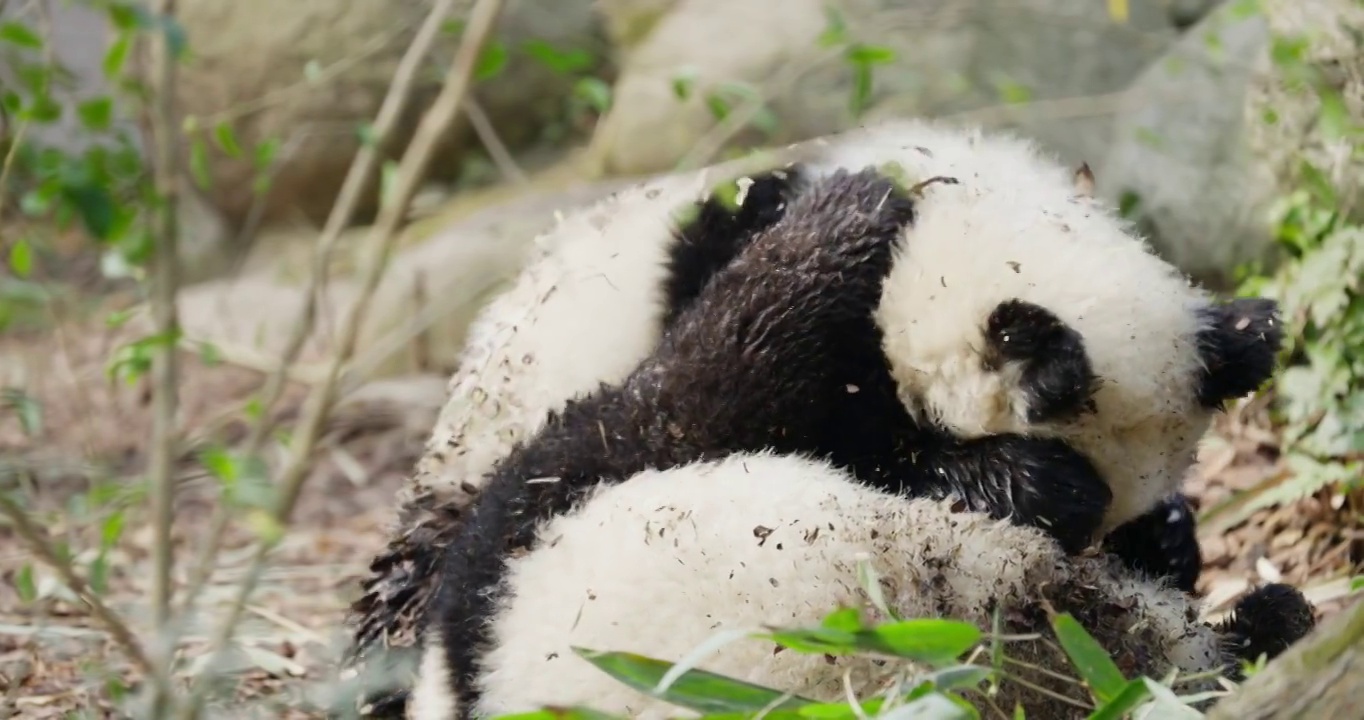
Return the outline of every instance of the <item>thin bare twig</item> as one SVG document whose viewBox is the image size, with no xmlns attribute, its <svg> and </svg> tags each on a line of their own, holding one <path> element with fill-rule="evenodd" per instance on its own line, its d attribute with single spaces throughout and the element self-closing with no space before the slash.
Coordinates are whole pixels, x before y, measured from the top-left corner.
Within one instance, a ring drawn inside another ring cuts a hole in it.
<svg viewBox="0 0 1364 720">
<path fill-rule="evenodd" d="M 375 174 L 385 148 L 392 142 L 402 114 L 418 83 L 423 62 L 438 38 L 445 19 L 453 10 L 455 0 L 442 0 L 434 5 L 396 69 L 393 80 L 374 121 L 374 143 L 362 144 L 352 162 L 345 180 L 317 242 L 307 285 L 303 293 L 303 305 L 292 327 L 277 368 L 268 378 L 262 393 L 261 414 L 246 441 L 244 453 L 249 457 L 258 454 L 273 427 L 272 411 L 282 395 L 293 365 L 315 326 L 321 289 L 325 282 L 330 261 L 342 232 L 351 222 L 358 208 L 367 184 Z M 230 508 L 221 503 L 215 510 L 211 520 L 208 535 L 194 563 L 181 612 L 189 612 L 213 572 L 231 516 Z"/>
<path fill-rule="evenodd" d="M 35 525 L 26 511 L 15 503 L 8 493 L 0 491 L 0 511 L 8 518 L 12 527 L 31 549 L 37 558 L 57 572 L 62 581 L 90 610 L 94 617 L 106 627 L 110 635 L 134 664 L 156 682 L 160 682 L 161 675 L 136 637 L 119 615 L 104 603 L 75 571 L 70 562 L 63 559 L 49 540 L 46 533 Z"/>
<path fill-rule="evenodd" d="M 477 101 L 471 97 L 466 99 L 464 111 L 470 121 L 472 128 L 501 174 L 507 179 L 524 186 L 529 182 L 527 177 L 498 135 L 489 117 Z"/>
<path fill-rule="evenodd" d="M 335 397 L 342 370 L 353 351 L 371 299 L 380 281 L 388 258 L 409 206 L 433 158 L 435 148 L 454 123 L 473 80 L 473 73 L 485 39 L 490 35 L 503 7 L 502 0 L 479 0 L 472 8 L 466 29 L 439 96 L 423 117 L 399 165 L 392 196 L 382 203 L 378 219 L 365 240 L 372 253 L 359 292 L 341 326 L 338 346 L 322 383 L 312 389 L 294 433 L 290 456 L 276 485 L 280 492 L 272 516 L 279 528 L 287 524 L 307 476 L 310 458 Z M 210 685 L 205 681 L 232 637 L 240 617 L 263 572 L 269 553 L 281 539 L 276 533 L 260 542 L 225 618 L 214 633 L 210 647 L 205 677 L 199 678 L 183 713 L 185 720 L 197 718 Z M 436 7 L 448 9 L 452 3 L 442 2 Z"/>
<path fill-rule="evenodd" d="M 174 495 L 172 464 L 175 456 L 175 417 L 177 402 L 177 351 L 178 320 L 176 311 L 178 226 L 176 217 L 177 189 L 176 157 L 178 140 L 175 113 L 176 60 L 167 33 L 154 33 L 151 45 L 152 86 L 154 94 L 150 120 L 154 153 L 154 178 L 158 199 L 152 223 L 155 251 L 151 306 L 156 332 L 161 341 L 152 361 L 153 405 L 153 433 L 149 473 L 153 510 L 153 551 L 155 567 L 152 582 L 152 620 L 158 631 L 168 622 L 170 611 L 172 555 L 171 530 Z M 157 0 L 152 12 L 168 20 L 174 16 L 174 0 Z"/>
<path fill-rule="evenodd" d="M 152 360 L 152 433 L 148 474 L 153 527 L 152 552 L 154 566 L 151 584 L 151 620 L 159 675 L 167 677 L 174 654 L 169 646 L 174 557 L 172 533 L 176 485 L 173 465 L 178 454 L 176 420 L 178 400 L 178 321 L 176 301 L 179 277 L 177 200 L 177 153 L 179 137 L 175 111 L 177 60 L 169 32 L 154 32 L 150 47 L 152 99 L 150 121 L 153 156 L 153 178 L 157 196 L 151 227 L 154 249 L 151 307 L 157 343 Z M 163 717 L 172 703 L 168 685 L 160 682 L 153 688 L 152 717 Z M 175 17 L 175 0 L 156 0 L 151 11 L 167 23 Z"/>
</svg>

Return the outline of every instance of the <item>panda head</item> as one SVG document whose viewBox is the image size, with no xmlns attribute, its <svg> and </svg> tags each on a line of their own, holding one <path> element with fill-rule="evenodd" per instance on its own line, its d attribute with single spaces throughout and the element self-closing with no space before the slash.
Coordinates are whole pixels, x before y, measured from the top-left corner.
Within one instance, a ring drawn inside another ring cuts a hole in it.
<svg viewBox="0 0 1364 720">
<path fill-rule="evenodd" d="M 917 122 L 897 122 L 862 131 L 860 137 L 833 144 L 812 166 L 818 173 L 835 167 L 894 166 L 915 189 L 915 214 L 886 277 L 876 317 L 887 363 L 902 403 L 920 423 L 932 423 L 961 438 L 1006 433 L 1059 437 L 1091 458 L 1114 495 L 1103 529 L 1104 533 L 1148 510 L 1177 487 L 1213 417 L 1226 401 L 1253 391 L 1270 376 L 1282 339 L 1275 302 L 1263 299 L 1216 300 L 1159 257 L 1112 211 L 1089 198 L 1087 172 L 1076 174 L 1038 153 L 1030 144 L 1005 135 L 986 135 Z"/>
</svg>

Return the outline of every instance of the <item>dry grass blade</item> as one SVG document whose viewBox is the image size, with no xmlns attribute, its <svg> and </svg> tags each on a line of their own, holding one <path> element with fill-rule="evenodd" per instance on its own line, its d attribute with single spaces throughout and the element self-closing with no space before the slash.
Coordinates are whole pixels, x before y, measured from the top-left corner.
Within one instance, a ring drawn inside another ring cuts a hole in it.
<svg viewBox="0 0 1364 720">
<path fill-rule="evenodd" d="M 371 257 L 357 295 L 342 324 L 335 354 L 330 360 L 324 380 L 310 393 L 297 427 L 288 460 L 276 485 L 280 492 L 273 518 L 280 527 L 287 524 L 306 477 L 309 461 L 335 397 L 342 369 L 352 355 L 370 300 L 379 284 L 387 259 L 410 204 L 432 160 L 435 149 L 459 115 L 464 97 L 470 88 L 481 49 L 502 11 L 502 0 L 479 0 L 472 8 L 466 30 L 439 96 L 422 118 L 411 143 L 400 162 L 392 197 L 384 200 L 379 217 L 365 242 Z M 182 714 L 185 720 L 196 718 L 204 702 L 212 667 L 230 641 L 242 612 L 262 573 L 268 554 L 278 540 L 261 542 L 253 556 L 250 567 L 212 639 L 205 666 L 211 670 L 198 680 Z"/>
<path fill-rule="evenodd" d="M 152 221 L 152 234 L 155 250 L 151 306 L 156 335 L 160 340 L 152 361 L 153 432 L 149 471 L 152 508 L 154 568 L 151 593 L 153 627 L 159 633 L 169 620 L 171 588 L 172 552 L 171 532 L 175 488 L 173 466 L 176 455 L 175 421 L 178 383 L 175 339 L 178 334 L 176 296 L 178 287 L 177 160 L 178 128 L 175 118 L 176 59 L 168 31 L 151 33 L 151 52 L 153 100 L 150 121 L 153 142 L 154 182 L 158 198 Z M 157 0 L 152 9 L 155 14 L 167 21 L 174 17 L 174 0 Z"/>
<path fill-rule="evenodd" d="M 28 545 L 38 559 L 55 570 L 62 581 L 89 608 L 91 612 L 108 630 L 110 635 L 134 664 L 141 670 L 149 675 L 158 686 L 163 686 L 162 677 L 139 641 L 119 615 L 105 604 L 76 572 L 69 561 L 64 560 L 49 540 L 45 532 L 37 527 L 26 512 L 13 501 L 6 493 L 0 492 L 0 510 L 9 520 L 12 527 Z"/>
<path fill-rule="evenodd" d="M 268 377 L 262 395 L 260 419 L 253 428 L 245 444 L 244 455 L 258 455 L 271 429 L 272 410 L 281 398 L 293 364 L 315 325 L 320 291 L 325 283 L 328 265 L 342 232 L 351 222 L 362 199 L 366 184 L 375 174 L 384 150 L 390 143 L 417 84 L 425 60 L 440 33 L 442 25 L 454 8 L 455 0 L 439 0 L 431 10 L 396 69 L 393 80 L 374 121 L 374 143 L 362 144 L 354 158 L 316 246 L 299 316 L 292 326 L 277 368 Z M 212 573 L 231 517 L 230 510 L 225 504 L 217 508 L 211 520 L 208 535 L 191 569 L 190 579 L 182 607 L 186 613 L 191 609 Z"/>
</svg>

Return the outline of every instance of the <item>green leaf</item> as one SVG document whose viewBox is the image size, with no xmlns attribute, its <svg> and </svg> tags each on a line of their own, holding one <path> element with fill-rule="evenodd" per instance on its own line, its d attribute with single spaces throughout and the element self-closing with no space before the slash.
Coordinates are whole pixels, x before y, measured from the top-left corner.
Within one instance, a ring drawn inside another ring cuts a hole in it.
<svg viewBox="0 0 1364 720">
<path fill-rule="evenodd" d="M 97 595 L 102 595 L 108 590 L 108 565 L 107 558 L 104 552 L 99 552 L 88 565 L 86 581 L 92 592 Z"/>
<path fill-rule="evenodd" d="M 268 138 L 257 145 L 254 154 L 254 166 L 259 171 L 264 171 L 269 169 L 277 156 L 280 145 L 278 138 Z"/>
<path fill-rule="evenodd" d="M 373 148 L 377 146 L 378 138 L 372 123 L 364 122 L 357 126 L 357 135 L 363 147 Z"/>
<path fill-rule="evenodd" d="M 199 351 L 199 360 L 206 366 L 215 366 L 221 363 L 222 359 L 221 352 L 215 344 L 208 342 L 200 342 L 197 344 Z"/>
<path fill-rule="evenodd" d="M 23 24 L 11 21 L 0 23 L 0 40 L 19 47 L 34 49 L 41 49 L 43 45 L 43 39 L 30 28 Z"/>
<path fill-rule="evenodd" d="M 1350 591 L 1353 593 L 1364 589 L 1364 575 L 1360 575 L 1352 577 L 1350 584 Z"/>
<path fill-rule="evenodd" d="M 611 86 L 601 79 L 596 77 L 583 77 L 576 82 L 573 89 L 574 96 L 579 99 L 592 109 L 599 114 L 604 114 L 612 105 L 612 91 Z"/>
<path fill-rule="evenodd" d="M 15 575 L 15 585 L 17 593 L 21 601 L 25 603 L 31 603 L 35 601 L 38 596 L 33 568 L 31 564 L 24 564 Z"/>
<path fill-rule="evenodd" d="M 476 81 L 485 81 L 491 79 L 501 73 L 508 61 L 509 53 L 505 44 L 499 41 L 493 41 L 485 46 L 481 52 L 476 65 L 474 75 Z"/>
<path fill-rule="evenodd" d="M 190 141 L 189 154 L 189 168 L 196 187 L 206 190 L 212 187 L 212 178 L 207 155 L 207 145 L 202 138 L 196 136 Z"/>
<path fill-rule="evenodd" d="M 1007 79 L 1000 79 L 995 82 L 996 89 L 1002 101 L 1007 104 L 1020 104 L 1028 102 L 1032 99 L 1032 92 L 1028 87 L 1014 81 Z"/>
<path fill-rule="evenodd" d="M 574 707 L 568 708 L 555 708 L 551 707 L 532 712 L 496 716 L 495 720 L 628 720 L 625 718 L 585 708 Z"/>
<path fill-rule="evenodd" d="M 389 159 L 382 164 L 380 174 L 380 191 L 379 198 L 381 207 L 386 207 L 392 203 L 396 192 L 398 180 L 398 162 Z"/>
<path fill-rule="evenodd" d="M 1204 717 L 1202 713 L 1192 708 L 1169 688 L 1162 684 L 1146 677 L 1133 682 L 1139 682 L 1143 684 L 1143 688 L 1152 698 L 1152 702 L 1147 705 L 1150 710 L 1144 716 L 1161 720 L 1199 720 Z"/>
<path fill-rule="evenodd" d="M 697 74 L 695 68 L 685 68 L 673 77 L 671 86 L 674 96 L 681 101 L 687 100 L 690 96 L 694 87 Z"/>
<path fill-rule="evenodd" d="M 62 117 L 63 109 L 61 105 L 49 95 L 45 93 L 33 97 L 27 107 L 20 114 L 31 121 L 40 124 L 49 124 L 57 122 Z"/>
<path fill-rule="evenodd" d="M 854 64 L 865 65 L 884 64 L 893 62 L 897 57 L 895 51 L 887 47 L 861 44 L 856 44 L 848 48 L 845 55 L 846 60 Z"/>
<path fill-rule="evenodd" d="M 872 72 L 868 64 L 858 64 L 853 66 L 853 86 L 850 101 L 850 110 L 854 118 L 861 116 L 869 105 L 873 87 L 873 81 Z"/>
<path fill-rule="evenodd" d="M 6 407 L 17 415 L 21 429 L 25 435 L 31 438 L 36 438 L 42 433 L 43 425 L 43 410 L 40 402 L 19 388 L 7 388 L 0 391 L 0 406 Z"/>
<path fill-rule="evenodd" d="M 109 515 L 102 524 L 101 531 L 101 549 L 108 549 L 114 546 L 121 537 L 125 526 L 125 513 L 121 510 L 116 510 Z"/>
<path fill-rule="evenodd" d="M 234 130 L 228 121 L 224 121 L 217 124 L 214 128 L 214 139 L 219 148 L 230 157 L 237 158 L 241 156 L 241 149 L 236 138 Z"/>
<path fill-rule="evenodd" d="M 1141 678 L 1129 682 L 1112 698 L 1103 704 L 1088 716 L 1088 720 L 1121 720 L 1131 711 L 1148 698 L 1150 694 L 1146 685 Z"/>
<path fill-rule="evenodd" d="M 63 187 L 63 196 L 76 210 L 86 230 L 97 240 L 106 241 L 110 239 L 115 223 L 116 212 L 113 200 L 106 189 L 96 184 L 90 183 L 76 186 Z"/>
<path fill-rule="evenodd" d="M 790 649 L 808 653 L 847 654 L 859 651 L 876 652 L 934 665 L 949 664 L 980 641 L 982 634 L 978 628 L 967 622 L 938 619 L 912 619 L 853 630 L 842 627 L 827 627 L 776 631 L 766 637 Z"/>
<path fill-rule="evenodd" d="M 817 40 L 820 47 L 831 47 L 845 43 L 847 29 L 845 20 L 839 10 L 831 5 L 826 5 L 824 9 L 826 17 L 826 27 Z"/>
<path fill-rule="evenodd" d="M 932 692 L 877 716 L 878 720 L 976 720 L 980 714 L 966 703 L 958 701 L 942 693 Z"/>
<path fill-rule="evenodd" d="M 1097 701 L 1103 704 L 1111 701 L 1126 689 L 1127 681 L 1106 650 L 1068 613 L 1062 613 L 1052 617 L 1051 621 L 1056 635 L 1068 657 L 1090 689 Z"/>
<path fill-rule="evenodd" d="M 113 103 L 110 97 L 98 97 L 80 103 L 77 108 L 78 119 L 86 129 L 94 131 L 102 131 L 108 129 L 111 123 Z"/>
<path fill-rule="evenodd" d="M 121 74 L 130 53 L 132 45 L 132 38 L 130 34 L 122 34 L 114 40 L 106 51 L 101 65 L 104 75 L 109 79 L 115 79 Z"/>
<path fill-rule="evenodd" d="M 1350 134 L 1353 125 L 1348 108 L 1340 94 L 1333 91 L 1322 91 L 1319 98 L 1320 106 L 1318 121 L 1324 138 L 1328 140 L 1337 140 Z"/>
<path fill-rule="evenodd" d="M 700 670 L 691 670 L 681 676 L 664 692 L 656 696 L 667 702 L 689 709 L 704 712 L 757 712 L 769 707 L 782 708 L 794 708 L 814 701 L 789 695 L 783 692 Z M 615 652 L 601 652 L 575 647 L 573 651 L 607 674 L 630 687 L 650 695 L 673 664 L 633 653 Z"/>
<path fill-rule="evenodd" d="M 561 74 L 572 74 L 584 71 L 590 68 L 594 62 L 591 54 L 585 50 L 574 48 L 562 50 L 541 39 L 532 39 L 522 44 L 523 51 L 554 72 Z"/>
<path fill-rule="evenodd" d="M 27 240 L 19 237 L 11 246 L 9 256 L 9 267 L 18 278 L 26 278 L 31 274 L 33 259 L 31 246 Z"/>
<path fill-rule="evenodd" d="M 993 669 L 969 664 L 960 664 L 951 666 L 935 671 L 926 677 L 936 689 L 944 691 L 976 687 L 994 674 Z"/>
<path fill-rule="evenodd" d="M 158 19 L 171 56 L 177 60 L 183 58 L 188 47 L 188 39 L 184 28 L 174 16 L 162 16 Z"/>
</svg>

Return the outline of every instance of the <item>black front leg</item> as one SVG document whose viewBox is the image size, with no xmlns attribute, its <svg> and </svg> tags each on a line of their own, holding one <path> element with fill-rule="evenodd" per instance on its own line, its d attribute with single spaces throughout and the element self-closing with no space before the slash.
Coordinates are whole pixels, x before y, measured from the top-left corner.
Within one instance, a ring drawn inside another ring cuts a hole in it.
<svg viewBox="0 0 1364 720">
<path fill-rule="evenodd" d="M 1187 497 L 1177 493 L 1166 498 L 1152 510 L 1115 529 L 1104 540 L 1104 550 L 1115 555 L 1128 567 L 1152 578 L 1168 578 L 1173 586 L 1188 593 L 1194 592 L 1201 571 L 1202 563 L 1196 531 L 1196 518 Z"/>
<path fill-rule="evenodd" d="M 1056 539 L 1066 553 L 1077 554 L 1091 544 L 1101 526 L 1111 500 L 1111 491 L 1089 459 L 1060 440 L 1007 434 L 954 442 L 921 456 L 917 463 L 920 486 L 937 496 L 955 495 L 963 500 L 969 509 L 1019 524 L 1038 527 Z"/>
</svg>

